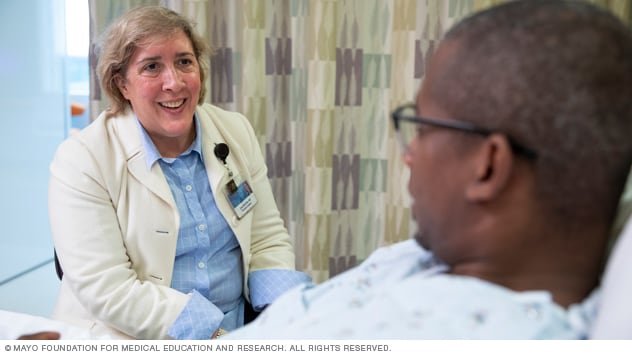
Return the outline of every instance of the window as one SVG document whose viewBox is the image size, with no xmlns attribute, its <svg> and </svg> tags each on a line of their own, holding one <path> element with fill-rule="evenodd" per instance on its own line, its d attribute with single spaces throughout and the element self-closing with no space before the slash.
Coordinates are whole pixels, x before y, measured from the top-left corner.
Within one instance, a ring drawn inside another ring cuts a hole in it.
<svg viewBox="0 0 632 355">
<path fill-rule="evenodd" d="M 65 0 L 66 38 L 66 75 L 68 98 L 69 103 L 75 107 L 76 114 L 70 114 L 70 134 L 85 127 L 89 122 L 89 59 L 89 9 L 87 0 Z M 78 113 L 81 107 L 83 111 Z"/>
</svg>

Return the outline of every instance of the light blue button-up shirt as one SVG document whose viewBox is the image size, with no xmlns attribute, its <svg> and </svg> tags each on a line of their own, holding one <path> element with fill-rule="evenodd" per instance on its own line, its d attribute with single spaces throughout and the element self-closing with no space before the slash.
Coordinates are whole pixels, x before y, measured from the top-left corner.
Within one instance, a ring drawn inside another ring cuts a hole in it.
<svg viewBox="0 0 632 355">
<path fill-rule="evenodd" d="M 197 134 L 196 138 L 190 147 L 176 158 L 163 158 L 138 120 L 148 169 L 156 163 L 160 165 L 170 187 L 180 215 L 180 222 L 171 287 L 184 293 L 192 293 L 192 297 L 169 331 L 169 335 L 177 339 L 208 339 L 217 328 L 231 330 L 244 325 L 244 309 L 242 256 L 240 247 L 236 237 L 218 208 L 209 182 L 202 154 L 202 145 L 201 134 Z M 292 270 L 258 270 L 250 273 L 248 282 L 251 290 L 251 301 L 256 310 L 264 307 L 286 290 L 298 284 L 310 280 L 306 274 Z M 201 132 L 198 117 L 194 117 L 196 132 Z"/>
</svg>

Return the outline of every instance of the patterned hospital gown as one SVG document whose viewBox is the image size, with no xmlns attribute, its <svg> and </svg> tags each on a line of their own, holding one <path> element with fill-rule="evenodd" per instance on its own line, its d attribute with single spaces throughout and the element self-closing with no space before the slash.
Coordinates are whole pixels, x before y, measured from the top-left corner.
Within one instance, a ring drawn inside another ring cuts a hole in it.
<svg viewBox="0 0 632 355">
<path fill-rule="evenodd" d="M 553 302 L 550 293 L 543 291 L 518 292 L 475 278 L 445 274 L 446 267 L 436 261 L 412 239 L 377 250 L 359 266 L 319 285 L 301 285 L 287 292 L 265 310 L 255 322 L 228 334 L 225 339 L 581 339 L 586 337 L 590 321 L 594 315 L 596 292 L 583 303 L 564 309 Z"/>
</svg>

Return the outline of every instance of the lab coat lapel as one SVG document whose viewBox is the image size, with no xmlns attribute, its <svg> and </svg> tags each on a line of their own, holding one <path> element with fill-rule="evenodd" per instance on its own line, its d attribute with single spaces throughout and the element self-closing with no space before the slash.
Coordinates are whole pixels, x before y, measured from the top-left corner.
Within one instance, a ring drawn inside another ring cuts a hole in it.
<svg viewBox="0 0 632 355">
<path fill-rule="evenodd" d="M 228 173 L 222 162 L 215 156 L 214 151 L 215 145 L 221 143 L 226 143 L 225 140 L 213 126 L 211 121 L 205 114 L 198 111 L 198 116 L 203 137 L 202 142 L 202 154 L 210 185 L 215 196 L 217 196 L 223 183 L 228 182 Z"/>
<path fill-rule="evenodd" d="M 128 167 L 130 174 L 136 178 L 143 185 L 170 205 L 175 207 L 175 201 L 165 177 L 158 163 L 153 164 L 151 170 L 148 170 L 144 153 L 140 152 L 128 160 Z"/>
<path fill-rule="evenodd" d="M 141 137 L 138 125 L 135 120 L 133 113 L 129 113 L 126 117 L 118 118 L 116 123 L 119 135 L 127 157 L 128 171 L 135 178 L 143 185 L 166 202 L 173 207 L 177 206 L 165 177 L 158 163 L 154 163 L 150 170 L 148 169 L 144 152 L 143 151 Z"/>
</svg>

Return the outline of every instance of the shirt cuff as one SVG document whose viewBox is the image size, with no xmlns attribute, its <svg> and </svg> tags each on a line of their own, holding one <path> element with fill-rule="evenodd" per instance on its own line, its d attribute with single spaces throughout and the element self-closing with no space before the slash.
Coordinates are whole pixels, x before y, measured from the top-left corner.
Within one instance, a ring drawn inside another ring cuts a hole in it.
<svg viewBox="0 0 632 355">
<path fill-rule="evenodd" d="M 305 273 L 293 270 L 281 269 L 264 269 L 262 270 L 256 270 L 249 273 L 248 284 L 250 291 L 250 301 L 255 311 L 260 311 L 286 291 L 298 285 L 311 282 L 311 277 Z"/>
<path fill-rule="evenodd" d="M 198 291 L 194 290 L 190 299 L 184 308 L 168 331 L 168 335 L 175 339 L 182 340 L 197 340 L 210 339 L 213 333 L 219 326 L 224 316 L 223 312 L 211 302 L 199 293 Z"/>
</svg>

